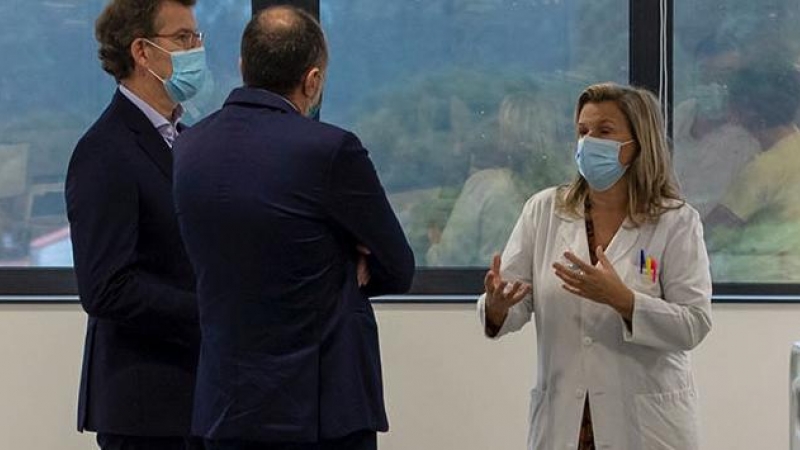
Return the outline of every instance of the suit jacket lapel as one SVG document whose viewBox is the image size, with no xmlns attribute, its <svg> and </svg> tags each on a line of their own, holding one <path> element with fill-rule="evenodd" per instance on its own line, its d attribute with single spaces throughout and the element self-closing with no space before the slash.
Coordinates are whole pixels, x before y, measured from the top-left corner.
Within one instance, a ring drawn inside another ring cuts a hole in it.
<svg viewBox="0 0 800 450">
<path fill-rule="evenodd" d="M 172 180 L 172 157 L 171 150 L 157 130 L 151 126 L 151 133 L 144 129 L 137 137 L 137 141 L 140 147 L 159 168 L 162 173 L 169 179 Z"/>
<path fill-rule="evenodd" d="M 171 150 L 157 130 L 141 110 L 118 91 L 115 96 L 115 102 L 117 103 L 123 119 L 127 125 L 136 135 L 137 142 L 139 146 L 146 154 L 149 158 L 169 180 L 172 180 L 172 157 Z"/>
</svg>

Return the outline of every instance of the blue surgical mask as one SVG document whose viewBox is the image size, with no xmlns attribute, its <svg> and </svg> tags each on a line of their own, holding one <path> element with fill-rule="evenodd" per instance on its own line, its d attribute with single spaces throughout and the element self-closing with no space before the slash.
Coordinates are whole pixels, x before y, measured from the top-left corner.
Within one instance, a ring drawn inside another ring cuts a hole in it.
<svg viewBox="0 0 800 450">
<path fill-rule="evenodd" d="M 146 41 L 158 49 L 169 54 L 172 62 L 172 74 L 169 79 L 162 78 L 150 69 L 147 70 L 163 83 L 167 92 L 171 99 L 177 103 L 185 102 L 196 95 L 207 81 L 207 68 L 205 51 L 204 46 L 189 50 L 169 52 L 151 41 Z"/>
<path fill-rule="evenodd" d="M 619 154 L 622 146 L 633 141 L 622 142 L 585 136 L 578 141 L 575 157 L 579 171 L 591 188 L 597 191 L 605 191 L 615 184 L 624 174 L 628 167 L 619 163 Z"/>
<path fill-rule="evenodd" d="M 308 110 L 308 117 L 315 120 L 319 123 L 319 112 L 322 107 L 322 97 L 320 97 L 319 101 L 313 105 Z"/>
<path fill-rule="evenodd" d="M 323 93 L 321 91 L 318 101 L 310 107 L 307 113 L 307 117 L 308 117 L 314 120 L 319 121 L 320 117 L 320 113 L 322 102 L 323 97 Z"/>
</svg>

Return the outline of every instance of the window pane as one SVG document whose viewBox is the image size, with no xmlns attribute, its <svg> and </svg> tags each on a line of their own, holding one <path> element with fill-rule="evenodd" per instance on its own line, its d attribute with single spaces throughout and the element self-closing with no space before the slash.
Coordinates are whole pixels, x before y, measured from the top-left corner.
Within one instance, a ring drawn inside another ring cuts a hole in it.
<svg viewBox="0 0 800 450">
<path fill-rule="evenodd" d="M 107 1 L 103 0 L 70 0 L 46 2 L 23 0 L 4 0 L 0 5 L 0 52 L 8 63 L 0 73 L 0 266 L 71 266 L 72 260 L 65 210 L 63 186 L 67 164 L 77 140 L 99 115 L 110 100 L 115 87 L 112 77 L 103 72 L 97 58 L 97 45 L 94 39 L 94 22 Z M 191 122 L 218 107 L 231 88 L 240 83 L 238 61 L 240 33 L 251 13 L 250 1 L 228 0 L 199 3 L 196 9 L 199 25 L 206 34 L 206 47 L 215 82 L 187 106 L 187 121 Z"/>
<path fill-rule="evenodd" d="M 675 110 L 674 135 L 676 168 L 688 199 L 704 214 L 706 237 L 712 261 L 712 273 L 716 282 L 800 282 L 800 203 L 797 199 L 800 192 L 800 133 L 796 126 L 800 95 L 797 66 L 800 49 L 800 4 L 795 0 L 766 0 L 754 2 L 739 0 L 675 0 Z"/>
<path fill-rule="evenodd" d="M 501 251 L 526 198 L 539 189 L 570 180 L 575 172 L 571 158 L 574 145 L 572 116 L 575 100 L 585 85 L 601 81 L 628 81 L 628 0 L 576 1 L 554 0 L 511 1 L 495 0 L 432 0 L 423 2 L 347 1 L 321 0 L 321 20 L 329 40 L 331 56 L 322 119 L 354 130 L 368 148 L 421 266 L 488 266 L 492 253 Z"/>
</svg>

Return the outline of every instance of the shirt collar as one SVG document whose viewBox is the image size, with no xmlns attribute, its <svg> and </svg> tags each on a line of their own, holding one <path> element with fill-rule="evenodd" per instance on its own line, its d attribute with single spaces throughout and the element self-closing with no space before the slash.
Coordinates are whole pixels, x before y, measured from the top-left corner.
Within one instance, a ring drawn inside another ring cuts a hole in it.
<svg viewBox="0 0 800 450">
<path fill-rule="evenodd" d="M 179 103 L 173 112 L 171 120 L 167 119 L 146 102 L 122 84 L 120 84 L 119 87 L 120 92 L 142 111 L 155 128 L 160 131 L 162 129 L 166 126 L 175 128 L 183 113 L 183 108 Z"/>
<path fill-rule="evenodd" d="M 290 100 L 285 97 L 281 95 L 275 94 L 284 101 L 293 109 L 298 112 L 300 112 L 297 106 L 294 105 Z"/>
</svg>

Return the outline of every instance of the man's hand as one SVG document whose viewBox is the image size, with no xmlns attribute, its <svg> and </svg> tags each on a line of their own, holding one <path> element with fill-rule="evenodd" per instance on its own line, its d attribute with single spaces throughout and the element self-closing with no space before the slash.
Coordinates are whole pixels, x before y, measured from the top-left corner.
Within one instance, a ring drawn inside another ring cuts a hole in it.
<svg viewBox="0 0 800 450">
<path fill-rule="evenodd" d="M 357 278 L 358 286 L 362 287 L 369 283 L 371 276 L 368 267 L 367 260 L 367 256 L 371 254 L 370 250 L 364 246 L 360 244 L 356 245 L 357 253 L 359 253 L 357 267 Z"/>
</svg>

